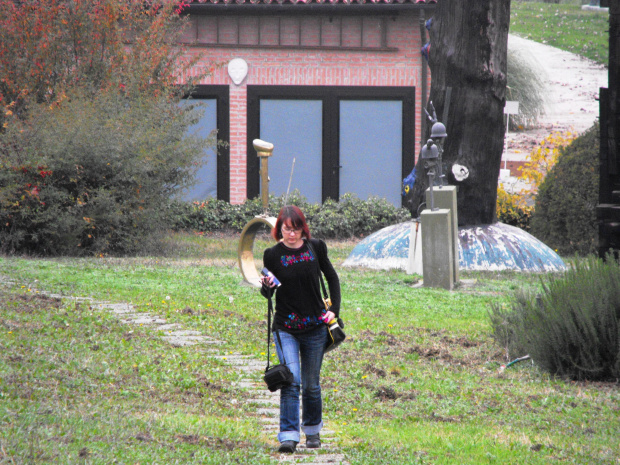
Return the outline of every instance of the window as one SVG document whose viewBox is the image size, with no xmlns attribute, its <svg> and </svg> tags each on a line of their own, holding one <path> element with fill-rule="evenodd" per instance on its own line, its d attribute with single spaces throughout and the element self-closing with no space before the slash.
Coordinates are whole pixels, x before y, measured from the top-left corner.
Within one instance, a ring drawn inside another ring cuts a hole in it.
<svg viewBox="0 0 620 465">
<path fill-rule="evenodd" d="M 383 197 L 395 205 L 402 206 L 401 190 L 402 180 L 414 167 L 415 119 L 415 87 L 248 86 L 248 197 L 252 198 L 260 194 L 259 160 L 252 147 L 252 139 L 260 138 L 274 144 L 274 152 L 269 161 L 270 193 L 278 196 L 286 193 L 291 179 L 291 190 L 297 188 L 310 202 L 321 202 L 329 198 L 337 199 L 345 193 L 353 193 L 363 199 L 373 196 Z M 292 180 L 290 174 L 294 158 L 295 165 Z"/>
<path fill-rule="evenodd" d="M 205 154 L 204 158 L 206 162 L 196 173 L 197 183 L 184 194 L 184 200 L 203 200 L 209 197 L 229 201 L 230 197 L 229 165 L 230 161 L 228 146 L 209 149 Z M 207 137 L 213 129 L 217 129 L 217 140 L 229 143 L 229 90 L 227 85 L 211 86 L 199 85 L 192 95 L 191 99 L 205 104 L 203 118 L 189 131 L 198 133 L 201 137 Z"/>
<path fill-rule="evenodd" d="M 182 38 L 182 42 L 187 44 L 229 47 L 292 48 L 305 48 L 396 51 L 396 47 L 389 47 L 387 43 L 387 30 L 389 23 L 387 16 L 298 16 L 294 15 L 276 16 L 230 16 L 191 16 L 190 26 Z"/>
</svg>

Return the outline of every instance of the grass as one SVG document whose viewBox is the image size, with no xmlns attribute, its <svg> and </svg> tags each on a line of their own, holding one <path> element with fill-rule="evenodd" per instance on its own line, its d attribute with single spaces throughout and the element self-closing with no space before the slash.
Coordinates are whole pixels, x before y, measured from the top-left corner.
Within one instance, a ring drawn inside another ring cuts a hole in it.
<svg viewBox="0 0 620 465">
<path fill-rule="evenodd" d="M 264 432 L 255 406 L 248 402 L 249 392 L 233 385 L 241 376 L 224 363 L 209 357 L 210 346 L 172 347 L 147 328 L 126 326 L 106 312 L 69 296 L 85 296 L 127 303 L 226 342 L 215 353 L 237 352 L 263 359 L 266 303 L 256 289 L 243 285 L 236 261 L 237 237 L 171 236 L 167 257 L 67 259 L 0 258 L 1 276 L 14 282 L 0 287 L 0 463 L 233 463 L 256 464 L 277 462 L 273 434 Z M 538 276 L 515 273 L 463 273 L 463 285 L 452 291 L 414 287 L 418 277 L 395 271 L 386 272 L 340 267 L 354 242 L 329 242 L 330 254 L 341 276 L 347 342 L 326 358 L 322 381 L 328 429 L 336 431 L 339 448 L 350 464 L 483 464 L 502 463 L 523 464 L 570 463 L 617 464 L 620 394 L 617 384 L 568 382 L 551 378 L 526 361 L 499 372 L 499 366 L 507 361 L 503 350 L 491 338 L 487 313 L 492 302 L 507 302 L 514 289 L 539 286 Z M 63 293 L 64 299 L 49 298 L 43 291 Z M 257 252 L 270 244 L 265 238 L 254 245 Z"/>
<path fill-rule="evenodd" d="M 129 328 L 106 312 L 90 306 L 63 301 L 24 288 L 19 291 L 1 288 L 2 313 L 0 343 L 0 463 L 204 463 L 215 464 L 239 462 L 270 463 L 265 445 L 253 436 L 258 427 L 258 419 L 239 415 L 239 407 L 244 401 L 244 392 L 228 388 L 238 375 L 216 361 L 204 364 L 204 351 L 173 349 L 152 333 L 142 328 Z"/>
<path fill-rule="evenodd" d="M 242 285 L 236 261 L 236 238 L 179 234 L 170 237 L 165 255 L 125 259 L 42 259 L 0 257 L 0 277 L 14 282 L 0 285 L 0 464 L 107 464 L 112 463 L 257 464 L 278 462 L 272 433 L 265 433 L 248 391 L 235 385 L 241 376 L 220 360 L 209 358 L 210 346 L 172 347 L 147 328 L 122 324 L 108 312 L 72 297 L 85 296 L 116 302 L 130 302 L 140 311 L 147 311 L 226 342 L 214 354 L 237 352 L 263 359 L 266 304 L 255 289 Z M 618 384 L 568 382 L 550 377 L 526 361 L 501 372 L 499 366 L 507 361 L 504 350 L 491 339 L 487 313 L 492 302 L 507 302 L 515 289 L 539 286 L 538 276 L 515 273 L 463 273 L 463 285 L 451 292 L 415 287 L 417 278 L 404 273 L 341 268 L 340 264 L 354 246 L 354 242 L 330 242 L 330 254 L 341 276 L 347 343 L 326 358 L 323 381 L 327 427 L 337 432 L 338 445 L 350 464 L 549 464 L 619 464 L 620 396 Z M 584 12 L 575 4 L 558 4 L 512 1 L 510 32 L 608 64 L 607 14 Z M 262 251 L 269 243 L 264 237 L 255 246 Z M 50 297 L 44 291 L 63 295 L 63 299 Z"/>
<path fill-rule="evenodd" d="M 511 4 L 511 14 L 510 33 L 528 39 L 555 47 L 587 58 L 601 64 L 608 65 L 609 55 L 609 13 L 581 10 L 581 2 L 567 2 L 558 4 L 513 0 Z"/>
</svg>

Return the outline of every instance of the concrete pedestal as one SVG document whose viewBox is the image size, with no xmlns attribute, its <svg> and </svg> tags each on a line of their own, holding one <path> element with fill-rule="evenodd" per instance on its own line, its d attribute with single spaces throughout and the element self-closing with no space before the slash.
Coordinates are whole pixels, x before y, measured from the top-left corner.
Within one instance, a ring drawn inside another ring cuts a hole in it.
<svg viewBox="0 0 620 465">
<path fill-rule="evenodd" d="M 451 211 L 447 209 L 438 209 L 434 211 L 427 209 L 421 213 L 422 236 L 423 272 L 423 282 L 425 287 L 440 287 L 448 290 L 452 290 L 455 282 L 454 279 L 455 274 L 453 252 L 454 254 Z"/>
<path fill-rule="evenodd" d="M 409 236 L 409 242 L 408 255 L 405 270 L 408 274 L 415 274 L 422 275 L 423 273 L 422 246 L 420 221 L 414 220 L 411 224 L 411 228 Z"/>
<path fill-rule="evenodd" d="M 450 210 L 450 226 L 452 233 L 452 237 L 450 241 L 452 248 L 452 258 L 454 262 L 452 268 L 454 272 L 453 277 L 454 283 L 458 283 L 460 278 L 459 275 L 459 249 L 458 226 L 457 197 L 457 186 L 449 185 L 441 187 L 433 187 L 433 202 L 435 208 Z M 430 208 L 430 189 L 426 189 L 426 202 L 427 208 Z"/>
</svg>

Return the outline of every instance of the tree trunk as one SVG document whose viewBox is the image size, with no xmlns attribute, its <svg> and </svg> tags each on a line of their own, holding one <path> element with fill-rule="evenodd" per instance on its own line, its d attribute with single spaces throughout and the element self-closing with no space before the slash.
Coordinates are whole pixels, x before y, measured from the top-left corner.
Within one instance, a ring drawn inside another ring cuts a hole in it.
<svg viewBox="0 0 620 465">
<path fill-rule="evenodd" d="M 490 224 L 496 220 L 496 204 L 498 180 L 505 135 L 504 110 L 506 95 L 507 45 L 510 14 L 510 0 L 443 0 L 437 4 L 430 31 L 431 45 L 429 63 L 431 74 L 431 87 L 430 100 L 436 109 L 437 119 L 446 126 L 447 136 L 444 142 L 443 169 L 447 183 L 458 186 L 458 207 L 459 225 Z M 419 158 L 416 164 L 417 178 L 412 191 L 412 209 L 414 213 L 424 200 L 424 193 L 428 186 L 428 176 L 423 162 Z M 452 175 L 452 167 L 456 163 L 469 169 L 469 176 L 460 182 Z"/>
<path fill-rule="evenodd" d="M 620 3 L 616 0 L 600 1 L 601 7 L 608 7 L 610 15 L 609 24 L 609 48 L 608 89 L 600 88 L 600 110 L 601 132 L 599 160 L 600 164 L 599 185 L 599 205 L 597 205 L 598 233 L 598 256 L 606 260 L 611 249 L 616 258 L 620 257 L 620 229 L 618 225 L 617 211 L 620 204 L 617 194 L 620 190 L 620 34 Z"/>
</svg>

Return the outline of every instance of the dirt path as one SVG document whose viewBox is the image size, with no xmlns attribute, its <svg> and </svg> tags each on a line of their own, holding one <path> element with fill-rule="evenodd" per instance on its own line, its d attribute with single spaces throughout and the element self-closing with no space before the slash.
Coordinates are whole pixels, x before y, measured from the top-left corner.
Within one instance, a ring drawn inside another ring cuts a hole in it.
<svg viewBox="0 0 620 465">
<path fill-rule="evenodd" d="M 517 50 L 528 56 L 538 69 L 546 85 L 546 112 L 540 119 L 540 127 L 523 132 L 508 132 L 507 137 L 507 151 L 503 159 L 509 161 L 523 161 L 537 143 L 552 132 L 572 130 L 580 133 L 591 127 L 599 115 L 599 107 L 598 96 L 600 87 L 607 87 L 608 81 L 607 68 L 592 61 L 547 45 L 510 35 L 508 45 L 510 50 Z"/>
</svg>

